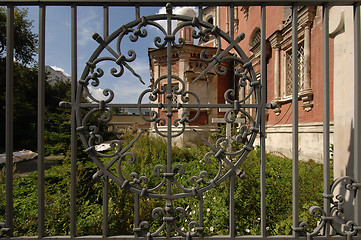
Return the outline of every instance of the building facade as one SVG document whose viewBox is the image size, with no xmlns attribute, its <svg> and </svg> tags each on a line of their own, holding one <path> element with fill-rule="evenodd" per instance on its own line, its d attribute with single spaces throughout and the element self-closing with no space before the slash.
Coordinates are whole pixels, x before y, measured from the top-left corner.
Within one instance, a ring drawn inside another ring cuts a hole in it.
<svg viewBox="0 0 361 240">
<path fill-rule="evenodd" d="M 323 121 L 322 117 L 323 107 L 323 90 L 322 7 L 310 6 L 305 7 L 299 6 L 298 11 L 298 66 L 299 150 L 299 159 L 304 160 L 313 159 L 317 161 L 322 161 L 323 149 Z M 266 103 L 273 102 L 277 104 L 277 108 L 267 110 L 266 117 L 266 147 L 268 152 L 274 152 L 288 157 L 292 156 L 292 47 L 292 31 L 291 10 L 290 6 L 268 6 L 266 24 L 266 55 L 267 69 Z M 348 36 L 353 36 L 351 7 L 331 7 L 330 12 L 329 64 L 330 88 L 330 143 L 338 145 L 334 153 L 334 157 L 339 160 L 352 158 L 351 153 L 352 146 L 346 144 L 352 136 L 353 94 L 353 84 L 345 84 L 346 79 L 353 79 L 353 38 Z M 184 79 L 187 90 L 197 91 L 203 103 L 224 103 L 224 92 L 233 86 L 232 67 L 223 62 L 223 67 L 228 68 L 227 75 L 221 76 L 215 73 L 214 69 L 200 80 L 192 85 L 192 80 L 208 65 L 200 57 L 201 52 L 206 50 L 211 57 L 217 49 L 218 40 L 212 36 L 206 41 L 195 42 L 191 34 L 193 29 L 189 27 L 178 34 L 187 42 L 183 48 L 173 50 L 172 73 Z M 234 36 L 244 33 L 245 37 L 239 44 L 251 61 L 259 79 L 260 77 L 260 6 L 234 6 Z M 195 137 L 192 129 L 195 128 L 205 136 L 218 131 L 219 124 L 224 115 L 221 108 L 217 110 L 203 110 L 195 122 L 191 123 L 187 129 L 189 135 L 185 134 L 181 142 L 192 141 Z M 202 19 L 207 22 L 217 26 L 225 32 L 230 32 L 230 7 L 204 7 Z M 149 54 L 151 75 L 154 80 L 166 73 L 166 50 L 150 49 Z M 238 97 L 243 98 L 247 92 L 247 87 L 237 89 Z M 194 10 L 186 9 L 182 14 L 195 16 Z M 228 44 L 222 41 L 222 48 Z M 245 103 L 252 103 L 252 97 Z"/>
<path fill-rule="evenodd" d="M 276 102 L 278 107 L 266 113 L 266 147 L 268 152 L 274 152 L 291 157 L 292 153 L 292 78 L 292 45 L 291 8 L 287 6 L 270 7 L 267 10 L 266 29 L 267 77 L 267 91 L 266 102 Z M 322 100 L 322 83 L 323 79 L 322 70 L 322 7 L 308 6 L 298 8 L 298 74 L 299 80 L 298 84 L 299 108 L 299 158 L 303 160 L 313 159 L 318 161 L 322 161 L 322 135 L 323 131 L 322 116 L 323 107 Z M 234 29 L 235 35 L 244 32 L 246 37 L 240 44 L 242 48 L 250 58 L 257 74 L 260 70 L 260 7 L 250 6 L 248 7 L 234 7 L 235 20 Z M 206 18 L 211 19 L 223 29 L 230 32 L 229 19 L 229 8 L 217 7 L 207 12 Z M 333 89 L 333 42 L 330 38 L 330 88 Z M 333 91 L 331 91 L 330 99 L 331 133 L 331 143 L 333 143 Z"/>
</svg>

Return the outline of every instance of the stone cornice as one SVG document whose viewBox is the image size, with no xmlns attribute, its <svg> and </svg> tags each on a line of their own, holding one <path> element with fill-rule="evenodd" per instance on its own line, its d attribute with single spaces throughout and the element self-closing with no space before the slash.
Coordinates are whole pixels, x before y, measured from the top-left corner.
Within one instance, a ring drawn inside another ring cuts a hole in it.
<svg viewBox="0 0 361 240">
<path fill-rule="evenodd" d="M 299 8 L 298 21 L 298 30 L 299 38 L 302 38 L 304 34 L 303 30 L 307 27 L 311 27 L 316 14 L 316 7 L 312 6 L 307 6 L 309 7 L 304 7 L 300 9 Z M 292 24 L 291 17 L 280 27 L 283 38 L 281 45 L 282 43 L 282 45 L 286 43 L 291 41 L 292 33 L 291 34 L 292 28 Z"/>
<path fill-rule="evenodd" d="M 190 81 L 188 80 L 192 80 L 199 76 L 201 72 L 196 72 L 188 70 L 189 71 L 184 72 L 185 80 Z M 212 81 L 216 75 L 214 72 L 210 72 L 206 73 L 203 77 L 198 80 L 202 81 Z"/>
<path fill-rule="evenodd" d="M 270 39 L 268 39 L 272 48 L 279 48 L 281 44 L 281 42 L 283 38 L 282 34 L 280 30 L 278 30 L 274 32 L 269 38 Z"/>
<path fill-rule="evenodd" d="M 302 27 L 311 27 L 312 24 L 316 14 L 316 7 L 312 6 L 310 6 L 302 8 L 300 12 L 299 11 L 298 24 Z"/>
<path fill-rule="evenodd" d="M 313 21 L 316 14 L 316 7 L 314 6 L 307 6 L 299 9 L 298 14 L 298 25 L 302 27 L 306 27 L 304 26 L 307 25 L 311 26 Z M 290 17 L 285 21 L 284 26 L 287 27 L 291 27 L 292 23 L 292 15 L 290 15 Z"/>
<path fill-rule="evenodd" d="M 206 47 L 193 45 L 189 45 L 185 44 L 182 48 L 172 48 L 172 61 L 188 60 L 191 61 L 199 61 L 201 52 L 204 50 L 208 50 L 208 56 L 212 56 L 216 53 L 217 49 L 212 47 Z M 167 61 L 167 52 L 166 48 L 162 49 L 151 49 L 148 51 L 149 59 L 151 60 L 152 64 L 159 64 L 166 63 Z"/>
</svg>

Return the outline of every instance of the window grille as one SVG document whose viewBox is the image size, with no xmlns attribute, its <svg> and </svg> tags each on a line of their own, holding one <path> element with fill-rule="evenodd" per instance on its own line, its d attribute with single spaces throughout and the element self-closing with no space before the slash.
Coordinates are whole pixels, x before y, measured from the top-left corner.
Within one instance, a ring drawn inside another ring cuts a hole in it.
<svg viewBox="0 0 361 240">
<path fill-rule="evenodd" d="M 298 92 L 302 91 L 304 88 L 303 84 L 304 76 L 304 49 L 303 45 L 300 45 L 297 52 L 297 57 L 298 77 Z M 287 51 L 286 54 L 286 96 L 288 96 L 292 95 L 292 51 Z"/>
</svg>

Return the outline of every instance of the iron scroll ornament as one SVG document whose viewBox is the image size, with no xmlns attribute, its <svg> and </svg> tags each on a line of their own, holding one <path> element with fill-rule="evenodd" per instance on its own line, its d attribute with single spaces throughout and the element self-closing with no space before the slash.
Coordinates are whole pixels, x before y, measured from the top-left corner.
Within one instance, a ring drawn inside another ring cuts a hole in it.
<svg viewBox="0 0 361 240">
<path fill-rule="evenodd" d="M 107 176 L 120 186 L 134 193 L 135 201 L 139 201 L 139 197 L 160 198 L 165 200 L 165 208 L 159 207 L 152 210 L 152 215 L 155 219 L 163 215 L 163 224 L 154 232 L 148 232 L 149 223 L 135 218 L 134 227 L 135 236 L 157 236 L 164 230 L 169 238 L 172 229 L 178 234 L 185 237 L 202 235 L 203 229 L 202 223 L 193 221 L 188 225 L 195 230 L 186 232 L 176 226 L 175 217 L 185 218 L 185 209 L 181 207 L 173 207 L 172 201 L 176 199 L 202 195 L 207 191 L 216 187 L 231 176 L 236 175 L 242 178 L 244 174 L 239 168 L 251 150 L 259 129 L 260 121 L 260 86 L 251 62 L 238 44 L 245 38 L 243 32 L 233 39 L 217 27 L 196 17 L 193 18 L 172 13 L 172 6 L 167 4 L 167 13 L 142 17 L 122 26 L 104 39 L 98 34 L 93 34 L 93 38 L 99 45 L 87 62 L 77 88 L 76 106 L 77 130 L 86 151 L 100 170 L 92 177 Z M 130 49 L 125 55 L 121 48 L 122 40 L 128 37 L 131 43 L 148 36 L 146 26 L 152 26 L 159 29 L 164 36 L 153 38 L 154 46 L 158 49 L 167 49 L 167 58 L 170 63 L 172 49 L 176 48 L 180 49 L 186 44 L 183 38 L 176 39 L 176 35 L 183 27 L 193 26 L 192 38 L 207 42 L 212 37 L 217 43 L 216 54 L 210 56 L 206 49 L 200 53 L 200 61 L 207 63 L 206 67 L 193 82 L 197 81 L 211 70 L 221 76 L 226 74 L 227 70 L 222 64 L 226 62 L 232 62 L 235 67 L 233 75 L 239 89 L 247 87 L 248 91 L 242 99 L 235 98 L 235 89 L 228 89 L 224 94 L 225 104 L 202 105 L 196 92 L 186 90 L 184 80 L 180 77 L 172 74 L 171 64 L 168 64 L 168 74 L 161 76 L 154 81 L 153 85 L 141 93 L 137 104 L 117 104 L 117 106 L 137 107 L 143 119 L 153 124 L 153 131 L 159 136 L 165 138 L 170 153 L 173 139 L 183 134 L 189 124 L 197 120 L 200 114 L 201 108 L 227 108 L 224 119 L 227 123 L 235 123 L 237 117 L 241 114 L 246 118 L 249 125 L 242 125 L 233 139 L 243 146 L 239 149 L 229 151 L 230 139 L 223 137 L 219 138 L 214 146 L 210 143 L 195 130 L 197 136 L 212 150 L 204 156 L 205 163 L 218 165 L 218 171 L 211 179 L 207 171 L 201 171 L 198 176 L 193 176 L 189 180 L 192 187 L 182 185 L 176 177 L 184 174 L 187 168 L 181 163 L 173 164 L 169 153 L 165 165 L 155 165 L 153 173 L 162 179 L 155 187 L 146 187 L 150 176 L 141 176 L 138 172 L 133 172 L 128 176 L 123 175 L 122 166 L 127 158 L 130 165 L 137 161 L 136 155 L 129 150 L 145 131 L 140 131 L 136 136 L 127 146 L 123 146 L 120 140 L 113 140 L 110 144 L 114 149 L 114 153 L 106 154 L 97 151 L 95 146 L 103 141 L 103 137 L 99 133 L 98 127 L 89 123 L 89 119 L 96 114 L 101 113 L 101 121 L 108 122 L 113 118 L 110 110 L 115 94 L 111 89 L 104 89 L 103 94 L 106 98 L 102 100 L 98 99 L 91 93 L 90 88 L 99 86 L 101 79 L 104 75 L 104 71 L 100 66 L 102 62 L 109 61 L 117 66 L 109 70 L 112 77 L 121 78 L 125 71 L 130 71 L 140 82 L 144 83 L 143 79 L 134 70 L 129 63 L 136 61 L 136 52 Z M 142 108 L 152 108 L 149 118 L 142 114 Z M 172 119 L 174 109 L 183 111 L 177 119 Z M 163 29 L 158 20 L 167 20 L 167 29 Z M 117 163 L 117 175 L 108 169 Z M 173 30 L 171 24 L 175 20 L 181 23 Z M 154 108 L 166 112 L 166 117 L 160 115 Z M 246 104 L 251 97 L 255 100 L 255 104 Z M 175 95 L 180 101 L 176 103 L 171 100 Z M 116 51 L 111 46 L 112 41 L 116 41 Z M 167 81 L 167 86 L 160 86 L 160 81 Z M 85 97 L 90 99 L 92 103 L 83 103 Z M 160 131 L 159 126 L 167 127 L 167 131 Z M 103 163 L 101 158 L 111 159 L 107 163 Z M 146 96 L 151 103 L 143 104 Z M 189 108 L 195 109 L 195 114 L 191 115 Z M 223 42 L 227 42 L 226 48 L 222 50 Z M 247 109 L 253 109 L 254 114 L 250 114 Z M 173 82 L 179 83 L 172 87 Z M 166 99 L 162 103 L 159 99 Z M 171 191 L 174 187 L 178 191 Z M 203 201 L 201 196 L 198 201 Z"/>
</svg>

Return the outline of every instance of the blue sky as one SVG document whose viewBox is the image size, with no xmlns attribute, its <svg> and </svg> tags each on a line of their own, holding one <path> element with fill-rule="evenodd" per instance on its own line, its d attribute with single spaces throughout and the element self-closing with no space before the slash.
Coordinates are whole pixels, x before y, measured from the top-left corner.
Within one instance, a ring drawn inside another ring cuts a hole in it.
<svg viewBox="0 0 361 240">
<path fill-rule="evenodd" d="M 126 53 L 131 49 L 136 51 L 137 57 L 135 61 L 128 64 L 143 78 L 144 85 L 129 71 L 125 69 L 124 75 L 119 78 L 115 78 L 110 75 L 110 69 L 117 65 L 106 63 L 99 64 L 103 69 L 105 74 L 101 79 L 100 86 L 92 90 L 94 95 L 101 97 L 103 89 L 108 88 L 112 89 L 115 93 L 115 98 L 113 103 L 132 103 L 137 102 L 138 96 L 144 89 L 150 85 L 150 76 L 147 49 L 154 46 L 153 41 L 154 37 L 158 35 L 159 31 L 154 28 L 148 28 L 148 35 L 146 39 L 141 39 L 134 43 L 130 42 L 128 38 L 122 44 L 122 52 Z M 71 74 L 71 67 L 70 28 L 71 23 L 70 14 L 70 7 L 50 6 L 46 8 L 46 54 L 45 58 L 46 65 L 54 66 L 58 69 L 62 69 L 66 73 Z M 96 32 L 103 36 L 103 7 L 90 7 L 78 6 L 78 80 L 80 78 L 86 63 L 89 58 L 98 45 L 92 38 L 92 34 Z M 110 7 L 109 32 L 110 34 L 122 25 L 134 20 L 135 16 L 135 11 L 134 7 Z M 38 13 L 39 11 L 37 7 L 27 7 L 29 12 L 28 18 L 33 20 L 33 32 L 38 32 Z M 153 7 L 145 7 L 141 9 L 141 16 L 145 16 L 165 12 L 165 8 Z M 173 12 L 177 13 L 180 8 L 176 8 Z"/>
</svg>

